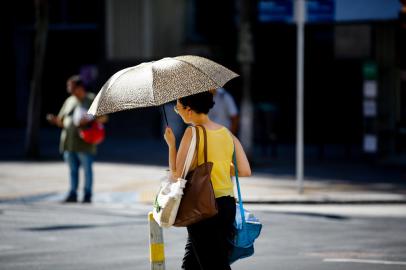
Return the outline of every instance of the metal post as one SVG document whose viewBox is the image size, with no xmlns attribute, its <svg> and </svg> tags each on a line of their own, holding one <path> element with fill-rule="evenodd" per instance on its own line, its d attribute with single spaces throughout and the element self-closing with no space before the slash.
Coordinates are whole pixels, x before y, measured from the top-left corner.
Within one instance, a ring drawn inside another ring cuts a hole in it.
<svg viewBox="0 0 406 270">
<path fill-rule="evenodd" d="M 250 10 L 251 6 L 250 0 L 240 0 L 240 13 L 239 36 L 239 45 L 237 57 L 238 62 L 240 63 L 243 81 L 243 93 L 241 105 L 241 115 L 240 140 L 243 145 L 248 158 L 252 158 L 253 152 L 253 106 L 251 96 L 251 66 L 254 60 L 253 46 L 252 42 Z"/>
<path fill-rule="evenodd" d="M 48 35 L 49 13 L 49 4 L 47 0 L 35 0 L 36 18 L 34 48 L 34 57 L 33 74 L 31 84 L 31 89 L 29 98 L 27 124 L 25 149 L 26 157 L 31 158 L 38 158 L 40 153 L 39 148 L 40 114 L 41 105 L 42 85 L 45 59 Z"/>
<path fill-rule="evenodd" d="M 144 12 L 143 17 L 144 15 L 143 26 L 143 35 L 144 33 L 143 40 L 143 57 L 147 59 L 151 58 L 152 56 L 152 34 L 153 27 L 152 24 L 152 15 L 151 13 L 153 9 L 151 7 L 152 4 L 150 0 L 144 0 L 143 3 Z"/>
<path fill-rule="evenodd" d="M 156 222 L 153 217 L 153 213 L 149 211 L 148 217 L 150 233 L 150 256 L 151 270 L 165 270 L 165 260 L 164 249 L 163 232 L 161 227 Z"/>
<path fill-rule="evenodd" d="M 296 178 L 298 191 L 301 195 L 303 192 L 304 163 L 304 135 L 303 118 L 304 112 L 304 34 L 305 12 L 305 0 L 296 0 L 295 11 L 296 15 L 297 29 L 297 122 L 296 151 Z"/>
</svg>

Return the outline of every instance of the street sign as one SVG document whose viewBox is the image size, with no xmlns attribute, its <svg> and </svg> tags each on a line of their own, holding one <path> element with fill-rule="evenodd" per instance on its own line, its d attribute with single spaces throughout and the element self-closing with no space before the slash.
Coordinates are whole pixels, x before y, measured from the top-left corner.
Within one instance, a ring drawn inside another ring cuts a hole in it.
<svg viewBox="0 0 406 270">
<path fill-rule="evenodd" d="M 278 22 L 293 23 L 293 11 L 294 13 L 293 4 L 293 0 L 260 0 L 258 3 L 258 18 L 260 22 L 265 23 L 274 22 Z"/>
<path fill-rule="evenodd" d="M 260 22 L 265 23 L 279 22 L 282 23 L 294 23 L 294 0 L 260 0 L 258 3 L 258 18 Z M 305 0 L 306 6 L 306 22 L 330 22 L 334 21 L 335 17 L 335 0 Z"/>
<path fill-rule="evenodd" d="M 406 18 L 406 7 L 402 7 L 401 1 L 397 0 L 306 0 L 306 22 L 315 23 L 353 21 L 397 20 L 399 17 L 402 19 Z M 258 0 L 258 20 L 262 23 L 294 23 L 294 18 L 293 13 L 295 0 Z"/>
<path fill-rule="evenodd" d="M 333 22 L 335 18 L 335 0 L 307 0 L 306 2 L 307 18 L 307 22 Z"/>
</svg>

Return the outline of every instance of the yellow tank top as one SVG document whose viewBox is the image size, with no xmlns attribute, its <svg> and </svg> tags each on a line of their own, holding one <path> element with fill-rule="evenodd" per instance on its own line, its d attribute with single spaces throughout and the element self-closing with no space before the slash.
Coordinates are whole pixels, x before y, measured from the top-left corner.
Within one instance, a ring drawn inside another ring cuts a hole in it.
<svg viewBox="0 0 406 270">
<path fill-rule="evenodd" d="M 230 196 L 234 197 L 234 192 L 233 185 L 230 174 L 230 166 L 232 161 L 232 157 L 234 149 L 233 139 L 229 131 L 224 127 L 216 130 L 206 129 L 207 137 L 207 145 L 208 149 L 207 158 L 208 162 L 213 162 L 213 166 L 211 174 L 211 179 L 216 199 L 217 198 L 225 196 Z M 204 163 L 204 137 L 202 128 L 198 126 L 199 134 L 199 144 L 198 159 L 199 165 Z"/>
</svg>

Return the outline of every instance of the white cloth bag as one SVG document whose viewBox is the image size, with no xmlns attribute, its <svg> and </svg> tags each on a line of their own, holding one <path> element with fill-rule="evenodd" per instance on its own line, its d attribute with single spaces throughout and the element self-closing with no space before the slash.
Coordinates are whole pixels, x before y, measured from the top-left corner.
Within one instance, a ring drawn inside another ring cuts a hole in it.
<svg viewBox="0 0 406 270">
<path fill-rule="evenodd" d="M 196 132 L 194 127 L 192 127 L 192 137 L 181 176 L 174 182 L 168 177 L 162 182 L 158 193 L 156 196 L 155 201 L 153 205 L 153 216 L 155 220 L 161 227 L 168 228 L 174 224 L 177 213 L 183 194 L 183 190 L 185 186 L 187 180 L 185 180 L 187 174 L 190 168 L 193 158 L 195 152 L 196 142 Z"/>
</svg>

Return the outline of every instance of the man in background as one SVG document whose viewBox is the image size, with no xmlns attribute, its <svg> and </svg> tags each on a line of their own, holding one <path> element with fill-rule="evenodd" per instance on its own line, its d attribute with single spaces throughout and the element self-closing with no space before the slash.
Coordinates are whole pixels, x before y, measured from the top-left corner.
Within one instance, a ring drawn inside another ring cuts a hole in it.
<svg viewBox="0 0 406 270">
<path fill-rule="evenodd" d="M 237 136 L 239 119 L 237 107 L 233 98 L 224 88 L 219 88 L 212 91 L 214 98 L 215 105 L 209 112 L 210 119 L 217 123 L 221 124 L 227 128 L 235 135 Z"/>
<path fill-rule="evenodd" d="M 50 114 L 47 115 L 47 119 L 50 123 L 62 128 L 60 143 L 60 150 L 65 160 L 69 167 L 70 175 L 70 189 L 68 195 L 64 201 L 68 203 L 77 202 L 78 196 L 77 191 L 79 183 L 79 167 L 83 166 L 85 179 L 84 190 L 82 203 L 91 203 L 92 198 L 93 176 L 92 164 L 96 153 L 96 144 L 91 144 L 84 141 L 79 134 L 80 128 L 85 126 L 94 120 L 86 114 L 95 96 L 93 93 L 88 93 L 79 75 L 73 75 L 67 81 L 67 91 L 70 95 L 65 101 L 57 116 Z"/>
</svg>

